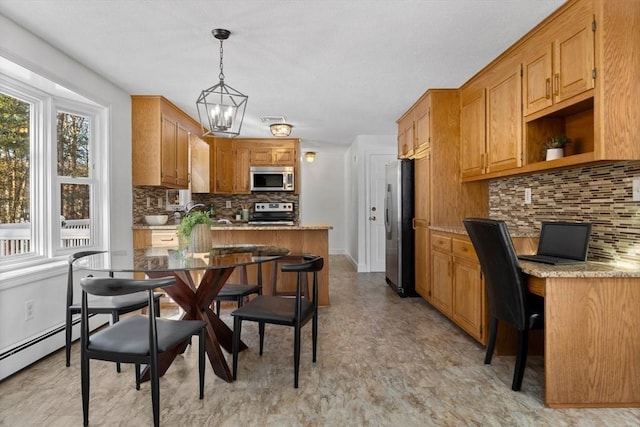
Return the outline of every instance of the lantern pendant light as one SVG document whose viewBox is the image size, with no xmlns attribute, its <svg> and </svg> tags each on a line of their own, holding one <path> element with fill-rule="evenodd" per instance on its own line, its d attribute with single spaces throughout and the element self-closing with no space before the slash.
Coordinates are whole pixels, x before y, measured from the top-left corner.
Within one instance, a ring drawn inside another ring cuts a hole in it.
<svg viewBox="0 0 640 427">
<path fill-rule="evenodd" d="M 216 135 L 234 137 L 239 135 L 244 117 L 248 96 L 241 93 L 225 83 L 225 78 L 223 70 L 223 41 L 229 39 L 230 31 L 223 29 L 214 29 L 212 32 L 213 36 L 220 41 L 220 64 L 219 83 L 209 88 L 202 91 L 196 103 L 200 122 L 203 129 L 203 136 L 212 135 Z"/>
</svg>

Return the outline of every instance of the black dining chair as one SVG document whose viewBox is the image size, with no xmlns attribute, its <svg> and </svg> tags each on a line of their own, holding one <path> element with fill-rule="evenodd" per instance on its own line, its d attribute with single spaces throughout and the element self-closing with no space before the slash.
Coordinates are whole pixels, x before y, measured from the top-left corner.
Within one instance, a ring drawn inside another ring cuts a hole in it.
<svg viewBox="0 0 640 427">
<path fill-rule="evenodd" d="M 90 359 L 104 360 L 119 363 L 131 363 L 136 365 L 136 383 L 139 384 L 140 376 L 139 366 L 145 364 L 149 366 L 154 427 L 159 425 L 159 379 L 158 356 L 164 352 L 174 349 L 178 345 L 188 340 L 194 335 L 199 335 L 198 357 L 199 361 L 199 398 L 203 399 L 204 385 L 205 349 L 205 338 L 204 329 L 207 322 L 199 320 L 173 320 L 158 318 L 154 301 L 154 289 L 173 285 L 175 281 L 174 277 L 147 280 L 101 277 L 86 277 L 81 279 L 82 294 L 81 311 L 81 379 L 83 414 L 84 426 L 89 424 L 89 396 L 90 392 L 89 363 Z M 148 297 L 149 315 L 132 315 L 90 336 L 88 321 L 88 294 L 106 297 L 128 295 L 143 292 Z"/>
<path fill-rule="evenodd" d="M 317 338 L 318 316 L 317 310 L 318 292 L 318 273 L 324 267 L 324 260 L 321 256 L 305 255 L 302 262 L 297 264 L 286 264 L 281 267 L 282 272 L 297 273 L 297 287 L 295 297 L 267 295 L 261 295 L 246 303 L 241 307 L 231 313 L 234 318 L 233 341 L 232 349 L 233 357 L 233 379 L 237 378 L 238 355 L 240 342 L 242 320 L 258 322 L 259 326 L 259 354 L 262 355 L 263 351 L 265 323 L 289 326 L 294 327 L 294 387 L 298 388 L 299 365 L 300 359 L 300 345 L 301 327 L 311 320 L 312 324 L 312 359 L 315 364 L 317 357 Z M 312 287 L 311 292 L 312 298 L 305 297 L 302 286 L 308 273 L 312 273 Z"/>
<path fill-rule="evenodd" d="M 111 324 L 118 322 L 120 315 L 126 314 L 147 307 L 148 302 L 146 293 L 139 293 L 109 297 L 95 297 L 90 299 L 88 303 L 88 308 L 89 313 L 102 314 L 111 314 Z M 81 251 L 70 255 L 68 259 L 68 271 L 66 297 L 66 302 L 65 343 L 66 367 L 70 366 L 73 315 L 81 313 L 81 304 L 78 302 L 74 304 L 73 262 L 80 258 L 96 254 L 104 253 L 104 251 Z M 160 316 L 160 294 L 155 294 L 153 299 L 155 306 L 157 316 Z M 118 363 L 116 371 L 120 372 L 120 367 Z M 110 272 L 108 276 L 113 277 L 113 272 Z"/>
<path fill-rule="evenodd" d="M 504 221 L 476 218 L 468 218 L 463 221 L 479 260 L 484 277 L 487 292 L 490 321 L 489 340 L 484 363 L 490 365 L 495 346 L 499 319 L 517 329 L 517 348 L 516 361 L 511 390 L 520 391 L 527 358 L 529 335 L 531 329 L 544 329 L 544 300 L 540 297 L 532 294 L 527 291 L 525 279 L 520 267 L 517 256 L 506 225 Z"/>
<path fill-rule="evenodd" d="M 243 304 L 246 298 L 253 294 L 260 295 L 262 294 L 262 265 L 258 263 L 257 284 L 249 284 L 248 281 L 247 266 L 243 264 L 240 268 L 240 283 L 226 283 L 222 288 L 216 297 L 215 301 L 216 307 L 216 314 L 220 316 L 221 301 L 235 301 L 238 307 L 242 307 Z"/>
</svg>

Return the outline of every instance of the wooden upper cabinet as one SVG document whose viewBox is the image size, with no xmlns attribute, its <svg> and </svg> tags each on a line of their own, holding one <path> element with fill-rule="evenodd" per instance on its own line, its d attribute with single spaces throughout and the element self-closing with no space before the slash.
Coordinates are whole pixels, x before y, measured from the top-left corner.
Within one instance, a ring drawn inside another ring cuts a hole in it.
<svg viewBox="0 0 640 427">
<path fill-rule="evenodd" d="M 595 26 L 593 3 L 588 1 L 582 1 L 574 4 L 553 19 L 543 29 L 528 40 L 523 50 L 525 102 L 525 116 L 562 102 L 594 88 L 594 76 L 595 64 L 594 60 Z"/>
<path fill-rule="evenodd" d="M 296 140 L 263 140 L 257 139 L 255 140 L 247 139 L 243 141 L 251 145 L 250 154 L 250 164 L 254 166 L 295 166 L 297 163 L 297 157 L 298 153 Z"/>
<path fill-rule="evenodd" d="M 235 164 L 234 153 L 234 140 L 226 138 L 213 138 L 214 144 L 213 157 L 211 163 L 214 167 L 214 173 L 211 175 L 213 192 L 217 194 L 232 194 L 234 190 Z"/>
<path fill-rule="evenodd" d="M 249 172 L 250 164 L 250 158 L 251 150 L 250 145 L 240 141 L 236 141 L 235 148 L 235 164 L 234 193 L 239 194 L 246 194 L 250 193 L 250 176 Z"/>
<path fill-rule="evenodd" d="M 189 142 L 191 150 L 191 170 L 190 174 L 191 178 L 191 189 L 192 193 L 210 193 L 210 148 L 208 143 L 198 136 L 191 134 L 189 137 Z"/>
<path fill-rule="evenodd" d="M 485 88 L 472 87 L 461 89 L 461 95 L 460 99 L 461 105 L 460 128 L 460 162 L 461 176 L 466 177 L 482 175 L 485 169 L 485 150 L 486 138 L 485 115 L 486 106 L 485 97 Z"/>
<path fill-rule="evenodd" d="M 419 153 L 429 148 L 431 141 L 431 93 L 428 91 L 418 102 L 414 108 L 415 140 L 414 155 L 418 156 Z"/>
<path fill-rule="evenodd" d="M 413 157 L 414 151 L 414 141 L 415 137 L 414 130 L 414 110 L 410 109 L 397 121 L 398 125 L 398 158 L 404 159 Z"/>
<path fill-rule="evenodd" d="M 199 124 L 169 101 L 161 96 L 149 96 L 135 95 L 131 97 L 132 107 L 132 185 L 160 186 L 172 188 L 187 188 L 189 184 L 189 134 L 199 134 L 201 129 Z"/>
<path fill-rule="evenodd" d="M 505 62 L 494 70 L 487 86 L 486 133 L 486 152 L 485 173 L 494 172 L 518 167 L 522 165 L 522 83 L 520 63 Z"/>
</svg>

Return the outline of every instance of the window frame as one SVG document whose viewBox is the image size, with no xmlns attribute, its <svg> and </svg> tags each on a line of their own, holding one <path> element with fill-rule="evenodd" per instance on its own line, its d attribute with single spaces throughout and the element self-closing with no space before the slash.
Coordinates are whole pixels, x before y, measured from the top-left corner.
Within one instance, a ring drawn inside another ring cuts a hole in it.
<svg viewBox="0 0 640 427">
<path fill-rule="evenodd" d="M 6 74 L 0 73 L 0 88 L 3 93 L 30 104 L 30 151 L 29 155 L 31 252 L 7 256 L 0 258 L 0 269 L 5 272 L 61 261 L 70 254 L 79 250 L 99 250 L 105 247 L 109 207 L 108 194 L 107 156 L 109 107 L 101 106 L 88 100 L 84 103 L 78 100 L 79 95 L 63 88 L 60 93 L 52 93 L 14 78 Z M 89 150 L 90 176 L 81 180 L 90 185 L 91 244 L 87 246 L 63 248 L 60 243 L 60 234 L 59 213 L 61 209 L 60 186 L 62 182 L 79 183 L 78 178 L 74 178 L 74 182 L 58 175 L 56 160 L 57 141 L 56 116 L 59 111 L 88 117 L 91 122 L 91 133 Z M 70 93 L 69 98 L 59 94 Z"/>
</svg>

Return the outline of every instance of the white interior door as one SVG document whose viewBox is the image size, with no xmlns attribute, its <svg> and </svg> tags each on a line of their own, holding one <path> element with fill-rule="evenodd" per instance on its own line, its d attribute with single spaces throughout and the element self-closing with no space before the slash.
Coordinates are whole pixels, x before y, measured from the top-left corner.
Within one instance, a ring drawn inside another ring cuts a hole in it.
<svg viewBox="0 0 640 427">
<path fill-rule="evenodd" d="M 367 218 L 368 250 L 369 271 L 374 272 L 385 272 L 385 232 L 384 209 L 385 187 L 385 164 L 396 159 L 396 155 L 382 154 L 372 154 L 367 157 L 368 163 L 368 177 Z"/>
</svg>

